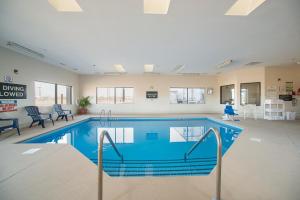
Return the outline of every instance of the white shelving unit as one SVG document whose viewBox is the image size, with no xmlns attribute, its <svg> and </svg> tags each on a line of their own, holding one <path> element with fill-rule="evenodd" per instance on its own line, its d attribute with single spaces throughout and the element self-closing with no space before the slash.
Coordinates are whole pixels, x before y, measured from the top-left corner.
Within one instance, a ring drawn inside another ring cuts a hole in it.
<svg viewBox="0 0 300 200">
<path fill-rule="evenodd" d="M 266 99 L 264 105 L 264 119 L 271 120 L 284 120 L 285 118 L 285 104 L 283 100 L 277 99 Z"/>
</svg>

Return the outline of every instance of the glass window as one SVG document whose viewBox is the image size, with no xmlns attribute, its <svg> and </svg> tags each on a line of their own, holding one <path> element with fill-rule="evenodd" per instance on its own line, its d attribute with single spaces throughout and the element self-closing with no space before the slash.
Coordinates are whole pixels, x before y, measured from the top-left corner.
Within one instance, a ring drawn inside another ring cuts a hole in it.
<svg viewBox="0 0 300 200">
<path fill-rule="evenodd" d="M 200 88 L 188 88 L 188 103 L 191 104 L 203 104 L 205 103 L 204 99 L 204 96 L 205 90 Z"/>
<path fill-rule="evenodd" d="M 133 98 L 134 92 L 133 88 L 124 88 L 124 103 L 133 103 Z"/>
<path fill-rule="evenodd" d="M 257 106 L 260 106 L 261 104 L 261 84 L 260 82 L 256 82 L 254 83 L 241 83 L 240 86 L 240 95 L 241 101 L 240 103 L 241 105 L 254 104 Z"/>
<path fill-rule="evenodd" d="M 221 92 L 220 97 L 221 97 L 220 100 L 220 104 L 224 104 L 229 103 L 233 105 L 234 103 L 235 90 L 234 87 L 235 87 L 233 83 L 232 85 L 228 85 L 222 86 L 220 88 L 220 94 Z"/>
<path fill-rule="evenodd" d="M 55 84 L 50 83 L 42 82 L 35 81 L 34 83 L 35 91 L 35 105 L 40 106 L 52 106 L 54 103 L 55 105 Z"/>
<path fill-rule="evenodd" d="M 97 88 L 97 104 L 114 104 L 114 88 Z"/>
<path fill-rule="evenodd" d="M 70 86 L 61 85 L 57 85 L 57 104 L 72 104 L 72 87 Z"/>
<path fill-rule="evenodd" d="M 169 95 L 170 99 L 170 103 L 173 104 L 187 104 L 187 88 L 170 88 L 169 92 L 171 93 Z"/>
<path fill-rule="evenodd" d="M 203 104 L 205 103 L 204 99 L 205 89 L 199 88 L 170 88 L 169 92 L 170 102 L 172 104 Z"/>
<path fill-rule="evenodd" d="M 134 91 L 133 88 L 115 88 L 116 93 L 115 100 L 116 100 L 116 104 L 127 103 L 133 103 L 133 95 Z"/>
</svg>

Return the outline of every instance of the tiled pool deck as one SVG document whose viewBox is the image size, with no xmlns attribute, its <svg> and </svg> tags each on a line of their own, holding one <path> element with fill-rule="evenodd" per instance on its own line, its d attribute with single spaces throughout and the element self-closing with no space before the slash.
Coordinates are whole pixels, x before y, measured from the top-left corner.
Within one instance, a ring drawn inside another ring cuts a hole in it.
<svg viewBox="0 0 300 200">
<path fill-rule="evenodd" d="M 271 121 L 246 119 L 239 122 L 227 122 L 245 129 L 224 157 L 222 170 L 222 199 L 233 200 L 295 200 L 300 199 L 300 121 Z M 61 200 L 76 199 L 90 200 L 97 199 L 97 167 L 70 145 L 60 144 L 56 145 L 48 144 L 13 144 L 17 142 L 89 117 L 90 116 L 76 116 L 74 121 L 58 121 L 54 127 L 48 123 L 45 129 L 38 127 L 22 130 L 22 135 L 18 136 L 13 132 L 0 135 L 0 199 L 7 200 L 21 199 L 26 200 L 46 200 L 50 199 Z M 215 176 L 213 172 L 210 176 L 176 177 L 152 177 L 130 178 L 112 178 L 105 175 L 104 180 L 104 200 L 188 200 L 211 199 L 215 191 Z M 31 148 L 42 148 L 33 155 L 23 155 L 21 153 Z M 183 116 L 206 116 L 219 119 L 218 115 L 179 115 Z M 155 115 L 156 117 L 176 115 Z"/>
</svg>

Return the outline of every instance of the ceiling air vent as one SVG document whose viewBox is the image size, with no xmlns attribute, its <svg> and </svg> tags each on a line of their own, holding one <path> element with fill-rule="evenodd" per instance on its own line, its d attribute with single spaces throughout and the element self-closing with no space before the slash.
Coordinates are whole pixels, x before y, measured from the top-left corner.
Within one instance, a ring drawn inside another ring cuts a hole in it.
<svg viewBox="0 0 300 200">
<path fill-rule="evenodd" d="M 195 76 L 208 75 L 207 73 L 177 73 L 177 75 L 188 76 Z"/>
<path fill-rule="evenodd" d="M 257 65 L 262 63 L 263 62 L 256 61 L 254 62 L 250 62 L 245 65 L 248 66 L 252 66 Z"/>
<path fill-rule="evenodd" d="M 43 54 L 28 48 L 18 44 L 14 42 L 9 41 L 8 43 L 7 41 L 7 46 L 9 46 L 9 47 L 25 53 L 28 54 L 33 55 L 40 58 L 44 58 L 45 56 Z"/>
</svg>

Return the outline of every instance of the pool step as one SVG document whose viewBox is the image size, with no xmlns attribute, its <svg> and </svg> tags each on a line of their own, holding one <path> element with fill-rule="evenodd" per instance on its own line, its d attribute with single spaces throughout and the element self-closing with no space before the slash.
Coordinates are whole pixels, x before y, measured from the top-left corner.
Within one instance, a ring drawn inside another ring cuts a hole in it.
<svg viewBox="0 0 300 200">
<path fill-rule="evenodd" d="M 182 176 L 203 175 L 207 175 L 211 172 L 214 167 L 216 163 L 216 158 L 195 158 L 186 160 L 182 159 L 170 160 L 124 160 L 123 162 L 119 160 L 103 160 L 103 166 L 104 170 L 108 175 L 113 176 L 133 176 L 131 177 L 140 176 Z M 97 159 L 90 159 L 95 163 L 97 164 Z"/>
</svg>

